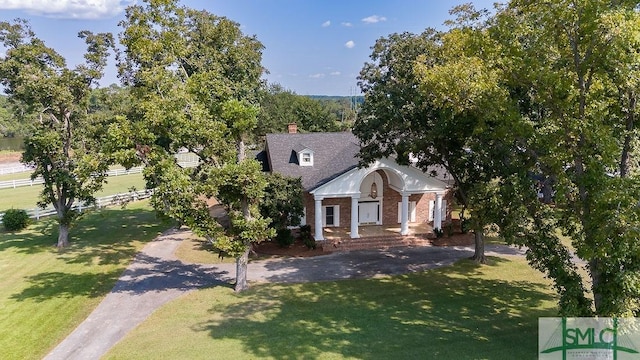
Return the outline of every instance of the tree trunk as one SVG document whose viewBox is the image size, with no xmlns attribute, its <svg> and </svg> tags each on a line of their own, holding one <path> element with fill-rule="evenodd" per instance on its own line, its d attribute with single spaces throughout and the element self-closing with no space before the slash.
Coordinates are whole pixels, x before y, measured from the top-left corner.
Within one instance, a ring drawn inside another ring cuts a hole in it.
<svg viewBox="0 0 640 360">
<path fill-rule="evenodd" d="M 626 132 L 624 138 L 623 150 L 621 155 L 620 166 L 620 175 L 622 178 L 626 177 L 629 172 L 630 164 L 630 155 L 632 151 L 632 147 L 631 143 L 634 136 L 632 132 L 634 128 L 635 117 L 636 99 L 635 95 L 630 90 L 628 108 L 627 112 L 625 128 Z"/>
<path fill-rule="evenodd" d="M 69 225 L 68 225 L 61 223 L 59 225 L 59 234 L 58 238 L 57 247 L 58 249 L 62 249 L 68 246 L 69 244 L 68 239 L 69 229 Z"/>
<path fill-rule="evenodd" d="M 247 279 L 248 255 L 249 257 L 250 248 L 251 247 L 247 246 L 244 252 L 241 256 L 236 259 L 236 278 L 235 291 L 240 292 L 248 288 Z"/>
<path fill-rule="evenodd" d="M 486 263 L 486 259 L 484 251 L 484 237 L 483 230 L 476 230 L 474 231 L 475 235 L 475 250 L 474 255 L 470 258 L 473 260 L 477 262 L 478 263 L 484 264 Z"/>
<path fill-rule="evenodd" d="M 588 262 L 592 283 L 592 291 L 594 299 L 595 312 L 597 315 L 601 315 L 601 310 L 603 297 L 598 288 L 600 284 L 601 276 L 600 271 L 598 267 L 598 259 L 592 259 Z"/>
</svg>

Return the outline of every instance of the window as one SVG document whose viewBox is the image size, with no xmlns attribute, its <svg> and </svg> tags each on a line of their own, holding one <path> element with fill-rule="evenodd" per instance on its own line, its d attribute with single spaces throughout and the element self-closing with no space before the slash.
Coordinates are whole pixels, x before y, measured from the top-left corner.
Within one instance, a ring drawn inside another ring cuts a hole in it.
<svg viewBox="0 0 640 360">
<path fill-rule="evenodd" d="M 328 227 L 339 227 L 339 205 L 330 205 L 328 206 L 323 206 L 322 213 L 323 211 L 323 222 L 324 222 L 323 226 Z"/>
<path fill-rule="evenodd" d="M 408 220 L 411 224 L 412 223 L 416 222 L 416 201 L 409 201 L 408 204 Z M 402 207 L 402 203 L 398 201 L 398 223 L 401 223 L 401 217 L 402 211 L 401 213 Z"/>
<path fill-rule="evenodd" d="M 304 151 L 300 153 L 299 154 L 299 165 L 302 166 L 313 166 L 313 156 L 312 152 L 308 151 Z"/>
<path fill-rule="evenodd" d="M 335 225 L 334 211 L 334 207 L 327 207 L 325 211 L 325 222 L 327 226 L 331 226 Z"/>
</svg>

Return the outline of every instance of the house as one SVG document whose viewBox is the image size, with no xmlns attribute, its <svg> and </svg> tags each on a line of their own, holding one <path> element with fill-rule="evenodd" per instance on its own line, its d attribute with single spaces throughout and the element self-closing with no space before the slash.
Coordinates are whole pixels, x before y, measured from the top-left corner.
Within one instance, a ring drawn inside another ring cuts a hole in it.
<svg viewBox="0 0 640 360">
<path fill-rule="evenodd" d="M 325 241 L 325 233 L 332 228 L 343 228 L 350 239 L 359 238 L 362 227 L 371 225 L 392 226 L 399 227 L 399 235 L 408 235 L 411 224 L 428 224 L 441 230 L 443 223 L 450 221 L 450 213 L 447 209 L 447 203 L 451 197 L 449 186 L 443 181 L 424 173 L 415 167 L 400 165 L 390 158 L 379 159 L 365 168 L 358 168 L 359 140 L 350 132 L 320 133 L 297 133 L 295 124 L 289 124 L 289 133 L 267 134 L 265 149 L 258 157 L 262 159 L 265 170 L 292 177 L 300 177 L 304 188 L 305 214 L 301 223 L 310 225 L 316 241 Z"/>
</svg>

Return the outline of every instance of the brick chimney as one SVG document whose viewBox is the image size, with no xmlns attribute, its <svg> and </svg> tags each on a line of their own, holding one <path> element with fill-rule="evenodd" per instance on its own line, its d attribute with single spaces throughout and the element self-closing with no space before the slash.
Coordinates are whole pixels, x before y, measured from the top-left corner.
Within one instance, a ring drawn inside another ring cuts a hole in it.
<svg viewBox="0 0 640 360">
<path fill-rule="evenodd" d="M 289 123 L 288 126 L 288 132 L 289 134 L 293 134 L 297 133 L 297 124 L 295 123 Z"/>
</svg>

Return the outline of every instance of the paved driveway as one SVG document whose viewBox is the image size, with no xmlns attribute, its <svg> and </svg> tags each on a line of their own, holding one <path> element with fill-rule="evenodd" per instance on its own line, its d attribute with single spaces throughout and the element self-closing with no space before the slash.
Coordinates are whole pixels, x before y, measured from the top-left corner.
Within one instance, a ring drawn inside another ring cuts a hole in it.
<svg viewBox="0 0 640 360">
<path fill-rule="evenodd" d="M 214 265 L 186 264 L 176 258 L 174 252 L 182 240 L 191 235 L 189 231 L 168 231 L 147 245 L 124 272 L 112 290 L 86 320 L 82 323 L 44 359 L 98 359 L 130 331 L 145 320 L 151 313 L 166 303 L 197 288 L 225 284 L 235 280 L 235 264 L 220 264 Z M 248 280 L 254 282 L 297 283 L 371 277 L 421 271 L 451 264 L 458 260 L 473 255 L 473 249 L 469 247 L 416 247 L 334 253 L 310 258 L 283 258 L 253 261 L 248 265 Z M 521 255 L 524 251 L 506 246 L 487 245 L 486 255 Z"/>
</svg>

